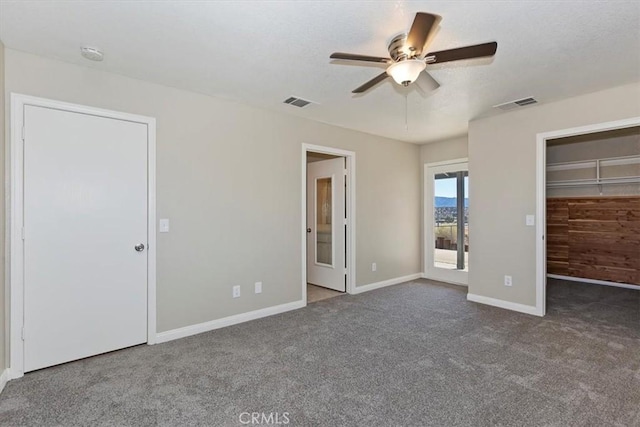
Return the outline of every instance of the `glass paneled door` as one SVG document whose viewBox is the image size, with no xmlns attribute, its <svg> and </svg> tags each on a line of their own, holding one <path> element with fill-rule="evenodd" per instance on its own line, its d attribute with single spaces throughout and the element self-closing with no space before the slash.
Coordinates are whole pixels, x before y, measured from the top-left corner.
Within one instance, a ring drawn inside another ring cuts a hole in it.
<svg viewBox="0 0 640 427">
<path fill-rule="evenodd" d="M 467 284 L 469 243 L 468 213 L 469 203 L 468 193 L 469 183 L 468 166 L 466 162 L 442 165 L 426 166 L 425 181 L 425 271 L 428 277 L 433 279 L 462 284 Z"/>
<path fill-rule="evenodd" d="M 341 157 L 307 163 L 307 283 L 328 288 L 342 292 L 346 292 L 346 242 L 345 159 Z"/>
<path fill-rule="evenodd" d="M 333 266 L 333 256 L 334 248 L 332 236 L 333 236 L 333 214 L 332 177 L 315 178 L 316 189 L 315 187 L 316 206 L 315 225 L 316 249 L 316 263 L 328 266 Z"/>
</svg>

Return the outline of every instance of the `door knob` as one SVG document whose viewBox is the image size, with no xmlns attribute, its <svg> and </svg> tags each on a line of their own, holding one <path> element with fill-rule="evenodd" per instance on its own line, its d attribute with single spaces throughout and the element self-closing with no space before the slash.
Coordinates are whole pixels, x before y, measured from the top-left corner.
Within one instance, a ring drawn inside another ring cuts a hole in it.
<svg viewBox="0 0 640 427">
<path fill-rule="evenodd" d="M 140 252 L 144 251 L 145 247 L 145 245 L 141 243 L 136 245 L 134 246 L 136 247 L 134 247 L 136 251 Z"/>
<path fill-rule="evenodd" d="M 311 231 L 311 228 L 307 228 L 306 232 L 307 230 L 307 233 L 311 233 L 312 229 Z"/>
</svg>

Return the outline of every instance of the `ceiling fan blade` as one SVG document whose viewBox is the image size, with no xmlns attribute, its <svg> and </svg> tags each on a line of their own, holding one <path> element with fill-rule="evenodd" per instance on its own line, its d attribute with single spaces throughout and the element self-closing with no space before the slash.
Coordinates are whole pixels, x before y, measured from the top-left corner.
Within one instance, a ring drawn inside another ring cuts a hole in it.
<svg viewBox="0 0 640 427">
<path fill-rule="evenodd" d="M 417 56 L 421 55 L 422 51 L 437 27 L 441 17 L 437 15 L 428 13 L 418 12 L 414 20 L 407 37 L 406 44 Z"/>
<path fill-rule="evenodd" d="M 427 71 L 420 72 L 420 74 L 415 82 L 414 82 L 417 86 L 425 95 L 434 90 L 435 90 L 441 86 Z"/>
<path fill-rule="evenodd" d="M 428 64 L 440 63 L 468 59 L 493 56 L 496 52 L 497 48 L 497 42 L 491 42 L 482 44 L 446 50 L 428 53 L 425 58 Z M 430 60 L 432 56 L 434 59 Z"/>
<path fill-rule="evenodd" d="M 385 71 L 379 75 L 357 88 L 352 91 L 352 93 L 362 93 L 366 91 L 384 80 L 389 76 Z"/>
<path fill-rule="evenodd" d="M 364 55 L 335 52 L 330 55 L 330 59 L 339 59 L 346 60 L 361 61 L 383 63 L 388 63 L 392 62 L 391 58 L 377 57 Z"/>
</svg>

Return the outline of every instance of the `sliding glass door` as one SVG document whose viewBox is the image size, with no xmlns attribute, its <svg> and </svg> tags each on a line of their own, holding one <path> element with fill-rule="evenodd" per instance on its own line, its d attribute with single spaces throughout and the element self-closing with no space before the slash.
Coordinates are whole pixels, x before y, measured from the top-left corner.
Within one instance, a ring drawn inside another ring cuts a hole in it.
<svg viewBox="0 0 640 427">
<path fill-rule="evenodd" d="M 469 206 L 468 191 L 469 185 L 468 164 L 464 162 L 457 162 L 448 164 L 425 165 L 425 273 L 429 278 L 466 285 L 468 281 L 468 262 L 469 244 L 468 211 Z"/>
</svg>

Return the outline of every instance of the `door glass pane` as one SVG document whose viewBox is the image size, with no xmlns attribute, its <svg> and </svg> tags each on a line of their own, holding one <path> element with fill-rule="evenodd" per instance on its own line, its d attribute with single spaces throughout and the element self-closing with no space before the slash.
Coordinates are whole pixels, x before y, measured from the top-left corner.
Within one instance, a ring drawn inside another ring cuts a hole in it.
<svg viewBox="0 0 640 427">
<path fill-rule="evenodd" d="M 468 171 L 455 171 L 453 172 L 435 174 L 434 180 L 434 267 L 455 270 L 467 270 L 468 250 Z"/>
<path fill-rule="evenodd" d="M 316 179 L 316 263 L 332 265 L 333 248 L 332 235 L 332 177 L 320 178 Z"/>
</svg>

